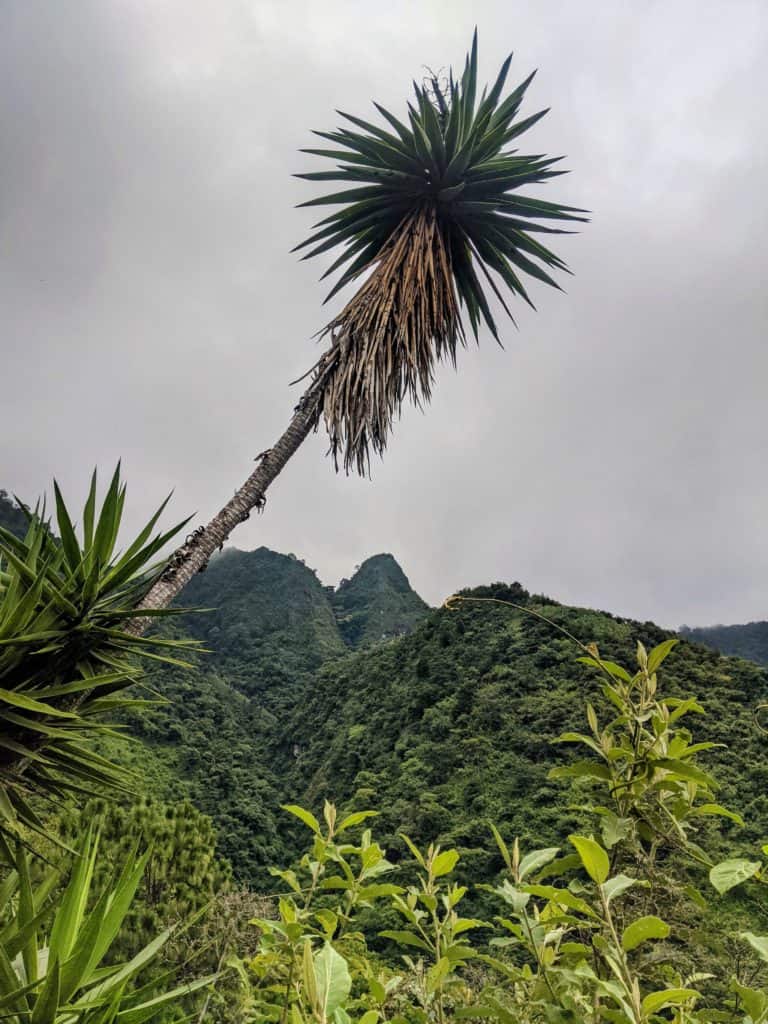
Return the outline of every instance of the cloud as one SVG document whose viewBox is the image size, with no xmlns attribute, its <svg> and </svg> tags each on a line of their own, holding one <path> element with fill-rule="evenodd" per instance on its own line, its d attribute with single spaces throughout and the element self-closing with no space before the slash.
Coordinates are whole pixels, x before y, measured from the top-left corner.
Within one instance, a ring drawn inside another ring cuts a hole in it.
<svg viewBox="0 0 768 1024">
<path fill-rule="evenodd" d="M 512 578 L 559 598 L 672 624 L 766 618 L 768 451 L 765 260 L 768 223 L 766 119 L 768 15 L 762 2 L 649 4 L 557 3 L 346 3 L 83 0 L 75 6 L 8 0 L 0 12 L 0 129 L 4 143 L 0 301 L 4 312 L 2 485 L 35 496 L 57 475 L 69 493 L 83 494 L 90 468 L 125 459 L 134 525 L 172 487 L 176 511 L 211 516 L 286 423 L 297 394 L 287 384 L 315 360 L 313 336 L 329 316 L 318 264 L 296 262 L 289 249 L 306 234 L 311 219 L 294 205 L 313 193 L 290 174 L 306 167 L 310 128 L 336 125 L 336 106 L 370 117 L 371 98 L 399 109 L 423 67 L 460 63 L 476 20 L 486 78 L 513 48 L 517 78 L 539 66 L 528 109 L 553 108 L 529 141 L 539 152 L 567 152 L 572 174 L 548 186 L 564 201 L 590 207 L 594 222 L 560 246 L 575 272 L 565 296 L 534 288 L 539 313 L 519 310 L 519 329 L 507 327 L 503 353 L 487 338 L 461 355 L 458 375 L 446 366 L 427 415 L 407 410 L 372 481 L 334 476 L 320 436 L 311 439 L 270 492 L 267 512 L 239 528 L 234 543 L 297 551 L 333 583 L 370 552 L 392 549 L 419 590 L 432 602 L 465 585 Z"/>
</svg>

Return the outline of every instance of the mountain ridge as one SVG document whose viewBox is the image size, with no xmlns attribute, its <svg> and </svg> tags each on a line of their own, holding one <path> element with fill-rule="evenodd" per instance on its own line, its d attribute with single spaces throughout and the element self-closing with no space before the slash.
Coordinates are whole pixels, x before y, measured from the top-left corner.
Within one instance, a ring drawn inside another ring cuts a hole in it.
<svg viewBox="0 0 768 1024">
<path fill-rule="evenodd" d="M 757 620 L 752 622 L 742 624 L 724 625 L 719 624 L 707 627 L 696 627 L 680 626 L 679 634 L 687 639 L 702 643 L 725 654 L 748 659 L 768 668 L 768 621 Z"/>
</svg>

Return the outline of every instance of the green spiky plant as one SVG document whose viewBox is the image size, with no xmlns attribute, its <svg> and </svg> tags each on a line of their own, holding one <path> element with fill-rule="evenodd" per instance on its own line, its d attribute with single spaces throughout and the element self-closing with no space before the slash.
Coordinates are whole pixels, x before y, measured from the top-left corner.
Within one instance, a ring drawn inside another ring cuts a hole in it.
<svg viewBox="0 0 768 1024">
<path fill-rule="evenodd" d="M 491 89 L 477 97 L 478 52 L 476 34 L 461 77 L 444 83 L 432 75 L 422 87 L 415 85 L 415 103 L 408 106 L 407 124 L 376 104 L 383 125 L 376 125 L 347 114 L 340 115 L 356 128 L 317 133 L 338 148 L 305 151 L 334 160 L 335 168 L 298 175 L 313 181 L 343 182 L 345 189 L 308 201 L 307 206 L 338 205 L 341 209 L 322 220 L 300 249 L 308 248 L 305 258 L 342 248 L 324 276 L 344 267 L 331 294 L 362 277 L 362 283 L 345 307 L 321 332 L 329 347 L 306 376 L 312 378 L 287 428 L 274 447 L 258 456 L 258 467 L 209 524 L 179 549 L 170 567 L 146 597 L 144 608 L 166 606 L 253 508 L 262 509 L 267 489 L 309 434 L 324 422 L 329 433 L 331 454 L 346 467 L 366 474 L 371 452 L 383 454 L 393 422 L 407 397 L 422 405 L 430 399 L 436 363 L 445 358 L 455 362 L 457 347 L 467 341 L 463 310 L 476 337 L 483 324 L 499 339 L 489 296 L 493 295 L 509 313 L 504 292 L 531 302 L 522 279 L 527 276 L 558 287 L 549 270 L 566 271 L 565 263 L 534 237 L 564 232 L 552 222 L 583 221 L 582 210 L 529 197 L 520 190 L 564 172 L 552 169 L 559 158 L 519 154 L 511 145 L 543 116 L 545 111 L 517 119 L 531 76 L 502 98 L 511 58 L 506 59 Z M 139 620 L 132 627 L 139 633 L 144 623 Z"/>
<path fill-rule="evenodd" d="M 0 837 L 4 857 L 14 865 L 0 883 L 0 1018 L 10 1024 L 142 1024 L 157 1019 L 198 990 L 215 982 L 214 974 L 163 990 L 167 977 L 145 983 L 141 976 L 154 965 L 176 929 L 166 928 L 125 962 L 115 958 L 113 948 L 146 868 L 150 852 L 139 855 L 136 848 L 132 849 L 107 883 L 98 889 L 93 884 L 99 848 L 99 836 L 92 827 L 81 840 L 64 888 L 58 889 L 60 879 L 56 870 L 50 869 L 36 885 L 27 854 L 19 841 L 13 849 Z"/>
<path fill-rule="evenodd" d="M 108 728 L 101 717 L 144 702 L 127 696 L 124 691 L 141 677 L 141 657 L 173 661 L 169 648 L 190 648 L 186 642 L 139 638 L 126 632 L 125 624 L 164 566 L 153 564 L 159 551 L 185 524 L 154 534 L 166 501 L 123 552 L 116 550 L 126 491 L 117 468 L 98 511 L 95 473 L 82 516 L 82 535 L 79 540 L 60 490 L 55 486 L 57 539 L 42 511 L 28 512 L 29 527 L 23 540 L 0 527 L 0 834 L 12 839 L 46 831 L 38 813 L 46 800 L 59 803 L 69 795 L 129 787 L 129 776 L 93 750 L 88 741 Z"/>
<path fill-rule="evenodd" d="M 494 85 L 477 100 L 477 35 L 461 79 L 442 82 L 432 74 L 422 87 L 414 83 L 415 104 L 408 103 L 408 124 L 375 103 L 390 130 L 338 111 L 356 130 L 314 133 L 341 148 L 303 150 L 338 162 L 336 169 L 298 175 L 312 181 L 337 181 L 353 187 L 308 201 L 304 206 L 340 205 L 342 209 L 317 223 L 315 232 L 297 248 L 312 246 L 305 259 L 342 245 L 343 250 L 323 277 L 345 265 L 328 298 L 364 273 L 371 273 L 339 315 L 324 329 L 332 344 L 316 366 L 315 384 L 322 395 L 322 409 L 334 456 L 341 450 L 345 467 L 365 473 L 371 449 L 383 453 L 393 421 L 407 395 L 417 403 L 429 401 L 436 362 L 446 357 L 455 363 L 457 345 L 467 338 L 460 310 L 465 309 L 475 338 L 483 322 L 498 341 L 499 335 L 485 288 L 489 288 L 511 319 L 503 288 L 532 304 L 521 277 L 527 275 L 559 288 L 546 268 L 566 271 L 566 264 L 533 236 L 564 231 L 538 222 L 582 220 L 581 210 L 524 196 L 518 190 L 566 172 L 551 169 L 561 158 L 520 154 L 509 146 L 548 111 L 516 119 L 534 72 L 501 101 L 512 58 L 505 59 Z"/>
</svg>

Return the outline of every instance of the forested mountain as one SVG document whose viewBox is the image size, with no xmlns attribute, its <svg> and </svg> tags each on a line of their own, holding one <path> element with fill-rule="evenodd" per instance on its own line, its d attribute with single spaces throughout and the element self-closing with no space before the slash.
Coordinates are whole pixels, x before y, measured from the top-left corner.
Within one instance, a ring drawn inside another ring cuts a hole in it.
<svg viewBox="0 0 768 1024">
<path fill-rule="evenodd" d="M 413 591 L 402 569 L 391 554 L 379 554 L 368 559 L 359 566 L 351 579 L 342 580 L 337 590 L 329 594 L 343 640 L 351 647 L 360 647 L 410 632 L 425 616 L 429 609 L 425 602 Z"/>
<path fill-rule="evenodd" d="M 200 809 L 213 816 L 219 830 L 219 847 L 242 877 L 264 881 L 266 867 L 284 858 L 288 829 L 279 804 L 295 797 L 293 769 L 296 753 L 294 718 L 315 686 L 320 666 L 350 657 L 350 647 L 367 645 L 375 631 L 390 636 L 404 633 L 429 613 L 429 608 L 411 588 L 405 575 L 391 554 L 381 554 L 367 560 L 336 590 L 322 585 L 315 572 L 300 559 L 261 548 L 249 553 L 230 548 L 212 560 L 208 570 L 191 581 L 178 604 L 199 609 L 176 619 L 171 631 L 204 640 L 208 653 L 200 655 L 192 669 L 162 667 L 152 672 L 149 683 L 169 703 L 130 717 L 131 731 L 145 743 L 118 750 L 119 756 L 153 781 L 159 797 L 190 797 Z"/>
<path fill-rule="evenodd" d="M 230 859 L 238 876 L 260 885 L 267 881 L 266 867 L 290 859 L 294 829 L 278 805 L 290 801 L 319 807 L 325 797 L 357 809 L 380 808 L 379 834 L 391 837 L 402 827 L 419 842 L 439 837 L 464 849 L 466 865 L 488 856 L 487 823 L 490 819 L 533 844 L 551 841 L 576 822 L 579 792 L 547 779 L 549 769 L 570 755 L 552 742 L 562 731 L 582 729 L 584 698 L 597 692 L 594 674 L 577 661 L 580 651 L 558 629 L 519 609 L 485 601 L 432 610 L 414 593 L 396 560 L 386 553 L 370 558 L 336 588 L 326 587 L 301 559 L 261 548 L 251 552 L 226 549 L 187 587 L 179 604 L 196 608 L 165 628 L 201 639 L 207 647 L 191 670 L 166 666 L 151 672 L 149 683 L 168 703 L 130 716 L 130 729 L 144 744 L 119 745 L 119 757 L 137 768 L 149 790 L 164 798 L 189 798 L 217 823 L 220 850 Z M 733 801 L 748 814 L 743 841 L 762 838 L 768 827 L 768 782 L 763 735 L 755 728 L 754 705 L 768 699 L 768 672 L 749 662 L 725 657 L 698 643 L 684 643 L 666 662 L 666 687 L 679 696 L 699 695 L 707 714 L 696 723 L 698 737 L 728 744 L 727 756 L 709 754 L 724 784 L 721 802 Z M 630 663 L 638 638 L 650 647 L 670 635 L 650 623 L 643 624 L 529 595 L 520 585 L 496 585 L 464 593 L 465 598 L 494 598 L 528 606 L 618 662 Z M 751 626 L 686 631 L 691 638 L 760 659 L 761 622 Z M 17 530 L 24 527 L 23 514 L 9 501 L 0 497 L 1 522 Z"/>
<path fill-rule="evenodd" d="M 555 628 L 521 610 L 483 601 L 430 611 L 409 635 L 372 642 L 371 632 L 387 596 L 374 584 L 384 577 L 402 585 L 402 573 L 389 556 L 372 559 L 334 593 L 323 588 L 312 571 L 295 558 L 263 550 L 224 554 L 185 591 L 183 603 L 216 608 L 216 612 L 185 615 L 180 626 L 205 639 L 211 651 L 193 671 L 161 669 L 153 677 L 154 686 L 172 703 L 142 716 L 133 724 L 163 765 L 175 796 L 189 795 L 219 826 L 221 847 L 240 876 L 263 885 L 266 865 L 289 860 L 294 828 L 278 807 L 291 801 L 319 809 L 325 797 L 355 809 L 380 808 L 379 835 L 392 837 L 401 827 L 420 842 L 438 837 L 461 846 L 468 869 L 489 856 L 488 821 L 493 820 L 532 843 L 548 842 L 576 823 L 580 789 L 547 780 L 549 769 L 572 754 L 552 742 L 562 731 L 583 729 L 584 697 L 598 693 L 593 671 L 578 663 L 579 649 Z M 747 826 L 734 841 L 761 839 L 768 823 L 768 781 L 763 737 L 755 727 L 753 707 L 768 696 L 768 672 L 751 663 L 721 656 L 702 645 L 684 643 L 667 659 L 665 687 L 677 696 L 699 695 L 707 714 L 696 722 L 698 738 L 729 744 L 728 756 L 709 755 L 724 783 L 722 801 L 727 804 L 739 790 L 738 806 L 747 812 Z M 603 655 L 630 665 L 638 638 L 650 647 L 671 635 L 650 623 L 639 623 L 529 595 L 522 587 L 499 584 L 465 593 L 466 598 L 497 598 L 528 606 L 586 642 L 597 642 Z M 355 651 L 344 646 L 344 623 L 361 623 Z"/>
<path fill-rule="evenodd" d="M 719 625 L 693 628 L 686 626 L 681 627 L 680 632 L 685 638 L 702 643 L 723 653 L 736 656 L 754 661 L 768 667 L 768 621 L 757 621 L 751 623 L 735 625 Z"/>
<path fill-rule="evenodd" d="M 487 850 L 488 820 L 503 824 L 506 834 L 518 834 L 529 846 L 554 840 L 575 821 L 568 804 L 579 802 L 577 794 L 546 778 L 551 767 L 572 755 L 572 750 L 552 743 L 562 731 L 585 730 L 584 698 L 601 701 L 594 672 L 577 662 L 580 650 L 552 626 L 521 610 L 492 603 L 470 601 L 436 611 L 410 636 L 323 668 L 290 726 L 300 752 L 293 771 L 298 795 L 314 807 L 326 796 L 349 802 L 356 808 L 382 808 L 379 832 L 400 829 L 423 840 L 437 835 L 467 850 Z M 695 721 L 698 738 L 727 744 L 728 750 L 711 752 L 711 761 L 723 783 L 722 802 L 737 800 L 748 820 L 742 838 L 760 839 L 768 826 L 768 769 L 765 758 L 765 737 L 755 728 L 754 705 L 768 697 L 768 672 L 748 662 L 724 657 L 698 644 L 683 643 L 665 663 L 666 690 L 676 696 L 698 695 L 707 714 Z M 631 666 L 637 639 L 650 647 L 671 635 L 658 627 L 530 596 L 520 587 L 499 585 L 464 592 L 468 598 L 494 597 L 528 606 L 586 642 L 596 642 L 603 656 Z"/>
<path fill-rule="evenodd" d="M 230 548 L 212 560 L 206 572 L 198 575 L 190 582 L 178 604 L 208 610 L 183 617 L 182 624 L 184 631 L 204 641 L 213 654 L 206 660 L 225 676 L 229 683 L 247 696 L 257 697 L 262 706 L 292 702 L 292 696 L 327 659 L 343 655 L 346 651 L 327 591 L 313 571 L 293 555 L 284 555 L 262 547 L 248 553 Z"/>
</svg>

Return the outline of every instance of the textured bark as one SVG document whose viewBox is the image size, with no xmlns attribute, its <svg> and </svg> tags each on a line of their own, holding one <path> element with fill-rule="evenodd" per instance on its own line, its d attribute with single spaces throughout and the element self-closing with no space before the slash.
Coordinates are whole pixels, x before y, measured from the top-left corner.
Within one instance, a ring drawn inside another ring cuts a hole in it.
<svg viewBox="0 0 768 1024">
<path fill-rule="evenodd" d="M 143 598 L 136 618 L 128 624 L 127 631 L 135 635 L 141 635 L 152 620 L 140 616 L 140 608 L 159 609 L 167 606 L 196 573 L 204 570 L 212 554 L 221 547 L 236 526 L 247 519 L 254 508 L 261 509 L 265 502 L 265 492 L 316 425 L 319 396 L 314 385 L 307 392 L 295 410 L 290 423 L 273 448 L 258 456 L 258 466 L 229 501 L 206 526 L 196 529 L 171 556 L 162 574 Z"/>
</svg>

